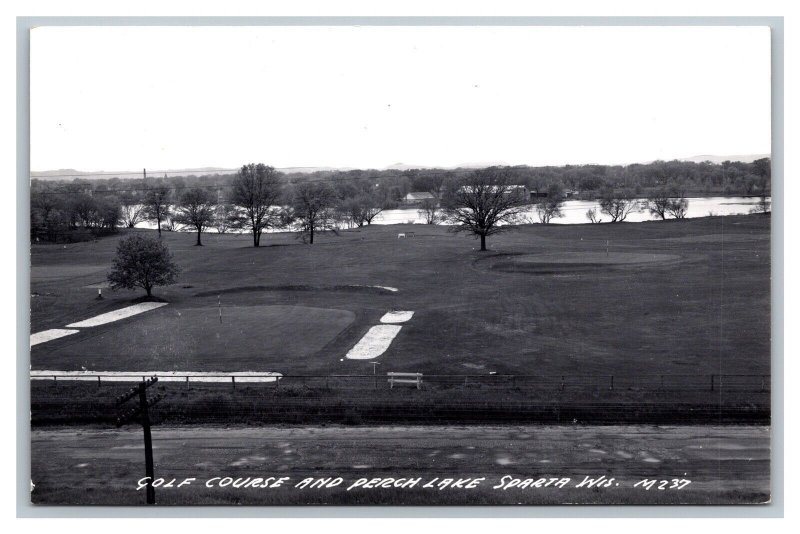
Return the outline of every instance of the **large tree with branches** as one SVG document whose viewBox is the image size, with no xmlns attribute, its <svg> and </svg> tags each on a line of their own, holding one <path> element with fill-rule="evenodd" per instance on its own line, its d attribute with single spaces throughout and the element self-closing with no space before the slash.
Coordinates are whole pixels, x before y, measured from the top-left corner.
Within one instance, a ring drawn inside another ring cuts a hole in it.
<svg viewBox="0 0 800 534">
<path fill-rule="evenodd" d="M 481 242 L 480 250 L 485 251 L 487 237 L 509 229 L 519 222 L 519 217 L 529 199 L 525 199 L 525 189 L 512 183 L 507 169 L 489 168 L 475 171 L 463 178 L 450 182 L 442 198 L 442 206 L 446 220 L 451 223 L 450 230 L 456 232 L 466 232 L 474 234 Z"/>
<path fill-rule="evenodd" d="M 202 246 L 201 237 L 202 232 L 213 224 L 215 213 L 215 197 L 208 190 L 201 188 L 194 188 L 187 191 L 182 195 L 176 208 L 176 213 L 173 219 L 176 223 L 196 230 L 197 234 L 196 246 Z"/>
<path fill-rule="evenodd" d="M 307 182 L 294 185 L 290 191 L 288 198 L 290 206 L 286 216 L 288 222 L 298 223 L 302 239 L 313 245 L 315 232 L 329 230 L 336 231 L 335 218 L 335 209 L 336 197 L 333 189 L 327 184 L 323 182 Z"/>
<path fill-rule="evenodd" d="M 233 224 L 234 228 L 250 230 L 253 236 L 253 247 L 259 247 L 262 233 L 267 228 L 279 227 L 282 223 L 281 210 L 278 206 L 282 191 L 281 183 L 274 168 L 261 163 L 255 164 L 251 163 L 243 166 L 237 173 L 233 181 L 230 201 L 236 208 L 236 213 L 233 218 Z"/>
</svg>

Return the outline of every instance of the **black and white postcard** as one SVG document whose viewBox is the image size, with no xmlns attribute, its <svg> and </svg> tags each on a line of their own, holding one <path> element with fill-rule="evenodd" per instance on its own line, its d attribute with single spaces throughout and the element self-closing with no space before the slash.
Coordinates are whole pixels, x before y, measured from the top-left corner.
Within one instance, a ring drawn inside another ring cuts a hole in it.
<svg viewBox="0 0 800 534">
<path fill-rule="evenodd" d="M 763 504 L 771 502 L 771 206 L 772 202 L 771 35 L 767 26 L 308 25 L 245 26 L 45 26 L 30 30 L 30 346 L 31 502 L 36 505 L 346 505 Z"/>
</svg>

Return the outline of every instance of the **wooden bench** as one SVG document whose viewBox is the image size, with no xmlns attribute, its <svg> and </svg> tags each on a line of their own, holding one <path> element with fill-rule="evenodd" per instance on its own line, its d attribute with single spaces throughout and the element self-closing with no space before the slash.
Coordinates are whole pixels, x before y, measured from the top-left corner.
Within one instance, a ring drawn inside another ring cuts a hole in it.
<svg viewBox="0 0 800 534">
<path fill-rule="evenodd" d="M 415 384 L 418 390 L 421 388 L 422 378 L 423 374 L 420 373 L 387 372 L 388 381 L 392 390 L 394 383 Z"/>
</svg>

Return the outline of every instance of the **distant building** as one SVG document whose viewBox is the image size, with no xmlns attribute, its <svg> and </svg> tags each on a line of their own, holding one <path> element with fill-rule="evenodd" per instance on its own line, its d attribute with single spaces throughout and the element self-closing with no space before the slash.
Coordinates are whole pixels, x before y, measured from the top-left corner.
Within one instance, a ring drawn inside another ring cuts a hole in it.
<svg viewBox="0 0 800 534">
<path fill-rule="evenodd" d="M 409 192 L 403 199 L 403 203 L 415 203 L 422 202 L 428 200 L 435 200 L 434 195 L 428 192 Z"/>
</svg>

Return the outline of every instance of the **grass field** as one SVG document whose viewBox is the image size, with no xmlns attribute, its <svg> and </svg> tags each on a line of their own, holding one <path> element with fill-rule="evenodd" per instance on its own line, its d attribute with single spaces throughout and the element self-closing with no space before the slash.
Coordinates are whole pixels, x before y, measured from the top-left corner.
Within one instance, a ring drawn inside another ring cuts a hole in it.
<svg viewBox="0 0 800 534">
<path fill-rule="evenodd" d="M 202 247 L 195 247 L 192 233 L 165 233 L 163 238 L 183 271 L 175 285 L 154 290 L 169 306 L 33 347 L 31 357 L 34 369 L 132 370 L 161 367 L 165 370 L 272 371 L 288 374 L 367 374 L 373 369 L 367 362 L 343 359 L 346 352 L 389 310 L 415 311 L 379 362 L 381 371 L 411 371 L 429 374 L 498 373 L 537 374 L 770 374 L 770 218 L 752 215 L 641 223 L 563 226 L 530 225 L 488 240 L 489 252 L 480 253 L 471 237 L 449 234 L 444 227 L 414 225 L 415 238 L 396 239 L 409 226 L 375 226 L 319 236 L 314 245 L 305 245 L 289 234 L 265 235 L 262 248 L 251 248 L 248 236 L 208 234 Z M 70 245 L 36 245 L 32 246 L 31 332 L 54 328 L 126 306 L 143 292 L 104 290 L 105 300 L 96 300 L 97 288 L 111 263 L 119 236 Z M 397 293 L 365 286 L 398 287 Z M 223 324 L 218 323 L 218 298 L 222 304 Z"/>
</svg>

